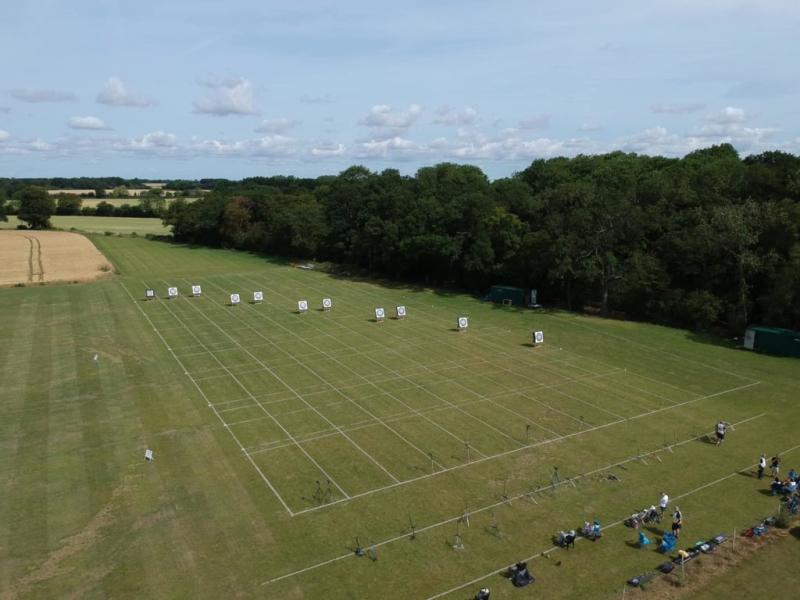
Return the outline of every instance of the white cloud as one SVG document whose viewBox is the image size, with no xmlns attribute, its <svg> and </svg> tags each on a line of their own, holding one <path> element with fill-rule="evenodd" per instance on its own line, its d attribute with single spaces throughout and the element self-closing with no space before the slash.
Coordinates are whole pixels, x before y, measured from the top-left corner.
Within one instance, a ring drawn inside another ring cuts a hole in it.
<svg viewBox="0 0 800 600">
<path fill-rule="evenodd" d="M 114 144 L 115 149 L 124 151 L 128 150 L 137 152 L 152 153 L 161 153 L 165 151 L 174 150 L 178 147 L 176 135 L 160 131 L 156 131 L 148 133 L 137 139 L 128 139 L 119 141 Z"/>
<path fill-rule="evenodd" d="M 523 119 L 518 122 L 518 128 L 524 130 L 535 130 L 544 129 L 549 126 L 551 117 L 549 114 L 539 114 L 541 115 L 536 115 Z"/>
<path fill-rule="evenodd" d="M 9 132 L 4 130 L 0 129 L 0 142 L 7 140 L 10 136 Z"/>
<path fill-rule="evenodd" d="M 374 158 L 378 157 L 407 158 L 421 155 L 423 149 L 410 140 L 397 136 L 383 140 L 372 140 L 361 142 L 355 145 L 354 152 L 354 156 L 360 158 Z"/>
<path fill-rule="evenodd" d="M 186 150 L 196 154 L 208 154 L 220 156 L 244 156 L 280 158 L 292 156 L 297 153 L 297 143 L 295 139 L 279 135 L 270 135 L 259 138 L 230 141 L 220 140 L 194 140 Z"/>
<path fill-rule="evenodd" d="M 98 130 L 103 130 L 110 129 L 100 118 L 92 116 L 76 116 L 71 118 L 68 123 L 68 126 L 73 129 Z"/>
<path fill-rule="evenodd" d="M 466 107 L 461 111 L 446 105 L 435 109 L 436 116 L 432 123 L 453 126 L 455 125 L 462 126 L 474 124 L 478 118 L 478 111 L 471 107 Z"/>
<path fill-rule="evenodd" d="M 152 106 L 157 104 L 155 100 L 147 98 L 128 89 L 126 87 L 122 80 L 117 77 L 111 77 L 105 83 L 102 90 L 96 95 L 96 102 L 107 105 L 125 107 L 143 107 Z"/>
<path fill-rule="evenodd" d="M 685 114 L 697 112 L 705 109 L 705 105 L 697 103 L 685 103 L 681 104 L 679 103 L 673 104 L 666 103 L 662 104 L 655 104 L 651 106 L 651 111 L 660 114 Z"/>
<path fill-rule="evenodd" d="M 20 101 L 30 103 L 44 103 L 73 102 L 78 98 L 71 92 L 49 89 L 16 88 L 9 91 L 10 96 Z"/>
<path fill-rule="evenodd" d="M 285 118 L 275 118 L 273 119 L 264 119 L 254 130 L 261 133 L 282 134 L 298 126 L 302 123 L 302 121 Z"/>
<path fill-rule="evenodd" d="M 397 130 L 404 130 L 410 128 L 418 119 L 422 112 L 422 107 L 416 104 L 411 104 L 406 111 L 393 111 L 391 106 L 387 105 L 377 105 L 373 106 L 368 114 L 359 121 L 359 124 L 373 128 L 381 128 Z"/>
<path fill-rule="evenodd" d="M 343 156 L 346 151 L 346 146 L 341 143 L 324 143 L 314 147 L 311 150 L 312 156 L 319 157 L 332 157 Z"/>
<path fill-rule="evenodd" d="M 749 120 L 750 118 L 743 109 L 728 106 L 717 113 L 709 116 L 705 119 L 710 122 L 723 125 L 728 124 L 740 124 Z"/>
<path fill-rule="evenodd" d="M 212 95 L 195 101 L 193 105 L 193 112 L 199 114 L 208 114 L 220 116 L 235 115 L 252 115 L 258 112 L 254 104 L 252 85 L 249 80 L 240 77 L 228 79 L 207 81 L 202 84 L 213 90 Z"/>
</svg>

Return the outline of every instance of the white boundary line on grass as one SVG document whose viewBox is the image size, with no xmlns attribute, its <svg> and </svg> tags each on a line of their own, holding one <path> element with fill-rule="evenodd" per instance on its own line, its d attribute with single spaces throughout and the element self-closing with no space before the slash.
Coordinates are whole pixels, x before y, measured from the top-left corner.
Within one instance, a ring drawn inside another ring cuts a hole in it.
<svg viewBox="0 0 800 600">
<path fill-rule="evenodd" d="M 476 578 L 445 591 L 429 596 L 426 600 L 436 600 L 443 597 L 484 580 L 497 574 L 513 565 L 505 565 L 497 569 L 493 570 Z M 687 497 L 712 486 L 716 485 L 756 466 L 755 464 L 750 464 L 744 467 L 718 479 L 699 486 L 687 492 L 673 497 L 672 500 L 676 500 Z M 539 557 L 550 553 L 559 549 L 559 546 L 554 545 L 546 550 L 536 553 L 522 560 L 524 562 L 532 561 Z M 603 527 L 604 530 L 622 524 L 628 518 L 626 517 Z M 784 455 L 800 448 L 800 444 L 793 447 L 782 451 L 779 454 Z M 577 541 L 584 538 L 576 538 Z"/>
<path fill-rule="evenodd" d="M 187 298 L 188 304 L 230 340 L 238 345 L 241 349 L 288 389 L 314 412 L 331 426 L 337 429 L 345 439 L 349 441 L 353 447 L 363 454 L 395 482 L 400 481 L 371 455 L 358 444 L 345 432 L 317 409 L 273 370 L 241 344 L 223 328 L 219 325 Z M 344 491 L 306 451 L 298 444 L 302 451 L 311 461 L 342 493 L 348 500 L 351 496 Z M 275 420 L 288 436 L 288 431 Z M 246 387 L 241 384 L 244 390 L 250 392 Z M 256 328 L 249 328 L 257 332 Z M 235 375 L 230 375 L 236 380 Z"/>
<path fill-rule="evenodd" d="M 525 492 L 519 493 L 491 504 L 469 511 L 460 513 L 456 516 L 436 522 L 420 528 L 415 528 L 415 535 L 446 525 L 467 517 L 485 512 L 506 504 L 511 501 L 530 497 L 535 494 L 567 485 L 573 482 L 627 463 L 638 461 L 643 457 L 667 451 L 666 447 L 661 447 L 654 450 L 583 473 L 556 483 Z M 287 579 L 354 556 L 352 551 L 335 557 L 283 575 L 261 582 L 263 586 Z M 374 547 L 381 547 L 404 539 L 408 539 L 409 535 L 404 533 L 373 544 Z M 691 437 L 669 446 L 669 449 L 687 444 L 708 435 L 707 431 L 700 435 Z M 471 581 L 458 588 L 454 588 L 444 593 L 450 593 L 492 575 L 498 571 L 494 571 L 490 574 Z M 763 416 L 767 413 L 762 413 L 743 420 L 733 425 L 740 425 Z M 554 547 L 547 551 L 551 551 L 558 547 Z"/>
<path fill-rule="evenodd" d="M 230 376 L 237 385 L 242 388 L 261 409 L 267 415 L 271 417 L 273 421 L 284 433 L 290 439 L 294 440 L 297 447 L 322 474 L 329 481 L 337 488 L 346 499 L 350 497 L 339 484 L 318 463 L 293 437 L 279 421 L 263 406 L 246 386 L 232 373 L 228 370 Z M 187 331 L 202 345 L 204 345 L 197 336 L 169 306 L 168 303 L 164 303 L 172 317 L 184 326 Z M 278 377 L 271 373 L 279 381 L 289 390 L 299 397 L 299 394 L 290 386 Z M 228 369 L 216 356 L 212 354 L 213 358 L 224 368 Z M 295 516 L 291 509 L 289 512 L 290 516 Z M 187 373 L 188 378 L 194 379 Z M 225 428 L 230 430 L 226 423 Z M 243 451 L 246 455 L 246 450 L 242 448 Z M 218 328 L 224 333 L 224 329 Z M 234 339 L 226 333 L 229 338 Z M 209 403 L 210 406 L 215 410 L 213 406 Z M 253 460 L 248 456 L 251 461 Z"/>
<path fill-rule="evenodd" d="M 155 326 L 148 315 L 142 308 L 131 293 L 124 284 L 120 282 L 120 286 L 123 288 L 137 308 L 152 327 L 153 331 L 157 334 L 161 341 L 184 372 L 187 372 L 183 364 L 174 352 L 169 346 L 166 340 Z M 249 461 L 289 515 L 293 516 L 292 511 L 269 480 L 251 457 L 247 456 Z M 217 411 L 198 384 L 192 380 L 195 387 L 219 420 L 225 427 L 225 421 Z M 230 429 L 226 427 L 229 433 L 245 455 L 246 455 L 245 449 L 236 436 Z"/>
</svg>

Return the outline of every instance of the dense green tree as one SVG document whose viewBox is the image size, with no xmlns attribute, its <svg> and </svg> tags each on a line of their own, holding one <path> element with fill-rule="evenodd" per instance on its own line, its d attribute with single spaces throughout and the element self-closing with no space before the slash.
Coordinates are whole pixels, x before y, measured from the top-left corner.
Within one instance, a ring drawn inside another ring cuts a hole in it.
<svg viewBox="0 0 800 600">
<path fill-rule="evenodd" d="M 48 194 L 47 190 L 41 187 L 29 186 L 22 190 L 19 200 L 19 207 L 18 218 L 22 221 L 26 222 L 31 229 L 46 229 L 50 227 L 50 218 L 55 211 L 55 203 L 52 197 Z"/>
<path fill-rule="evenodd" d="M 76 215 L 80 213 L 82 202 L 82 198 L 74 194 L 59 194 L 56 201 L 57 205 L 56 214 L 61 215 Z"/>
</svg>

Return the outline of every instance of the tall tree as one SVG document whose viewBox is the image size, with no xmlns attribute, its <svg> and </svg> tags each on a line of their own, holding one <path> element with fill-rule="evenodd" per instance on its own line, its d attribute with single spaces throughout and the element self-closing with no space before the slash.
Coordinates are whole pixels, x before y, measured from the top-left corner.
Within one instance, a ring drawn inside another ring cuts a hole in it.
<svg viewBox="0 0 800 600">
<path fill-rule="evenodd" d="M 50 218 L 55 211 L 55 202 L 45 188 L 33 186 L 25 187 L 20 196 L 20 203 L 18 215 L 19 219 L 26 222 L 31 229 L 46 229 L 50 227 Z"/>
</svg>

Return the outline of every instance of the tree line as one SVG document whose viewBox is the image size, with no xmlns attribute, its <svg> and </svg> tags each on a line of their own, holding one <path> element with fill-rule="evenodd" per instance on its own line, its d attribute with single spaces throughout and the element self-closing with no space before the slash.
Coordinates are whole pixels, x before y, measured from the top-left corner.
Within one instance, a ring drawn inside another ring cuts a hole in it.
<svg viewBox="0 0 800 600">
<path fill-rule="evenodd" d="M 215 180 L 212 192 L 191 203 L 178 199 L 171 202 L 163 217 L 177 241 L 328 261 L 356 267 L 371 275 L 440 286 L 453 286 L 480 293 L 495 283 L 538 289 L 542 303 L 655 322 L 741 334 L 746 324 L 761 323 L 800 329 L 800 157 L 776 151 L 741 158 L 731 145 L 718 145 L 675 159 L 622 153 L 537 160 L 514 176 L 492 181 L 476 166 L 445 163 L 419 169 L 414 176 L 404 176 L 391 168 L 378 173 L 356 165 L 337 175 L 308 179 L 289 177 L 255 177 L 239 181 Z"/>
<path fill-rule="evenodd" d="M 539 289 L 543 302 L 656 322 L 741 333 L 745 325 L 756 322 L 800 329 L 800 158 L 783 152 L 768 152 L 742 159 L 731 145 L 718 145 L 675 159 L 621 153 L 538 160 L 512 177 L 490 181 L 478 167 L 445 163 L 420 169 L 411 177 L 390 169 L 377 173 L 356 165 L 335 176 L 308 180 L 289 178 L 257 178 L 229 183 L 191 204 L 179 200 L 170 205 L 164 220 L 179 241 L 330 261 L 360 267 L 370 274 L 435 285 L 453 285 L 479 293 L 495 282 Z"/>
</svg>

